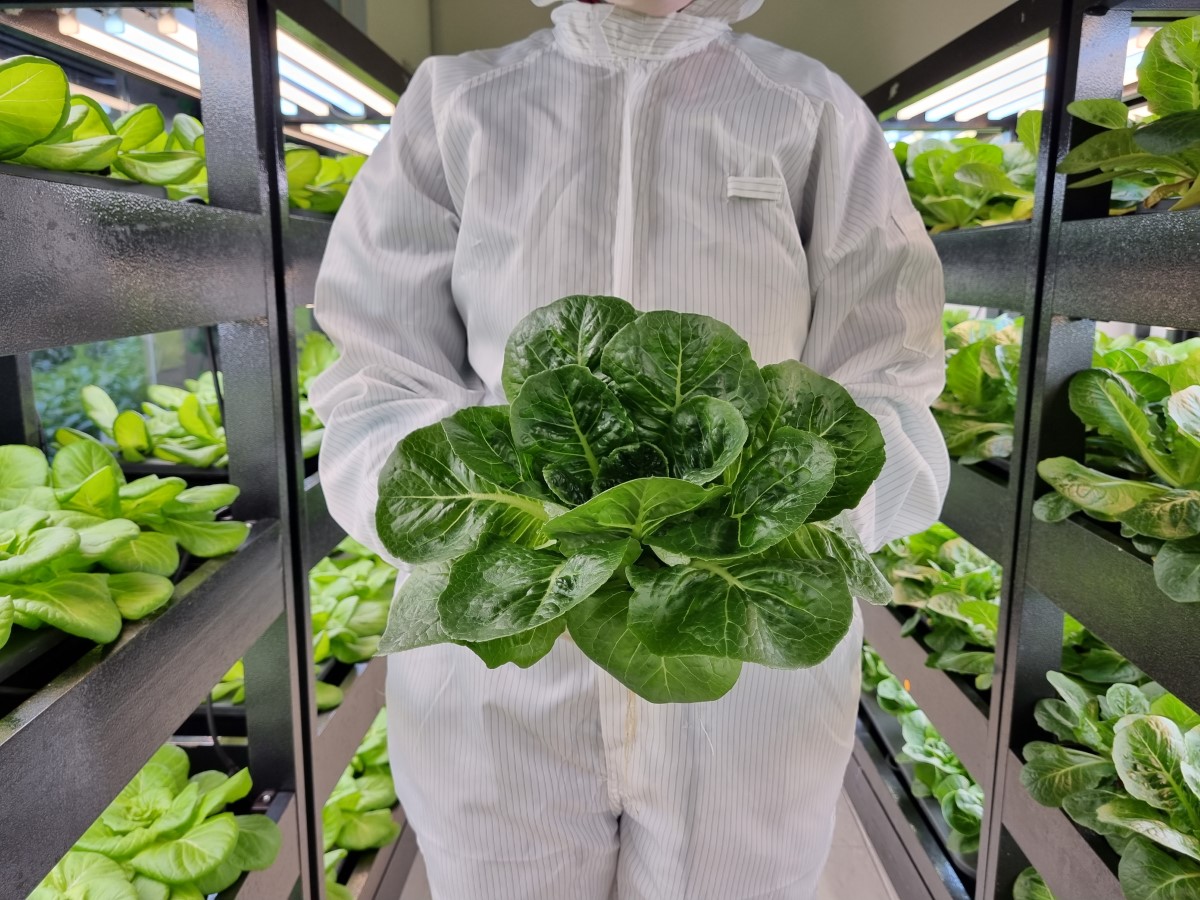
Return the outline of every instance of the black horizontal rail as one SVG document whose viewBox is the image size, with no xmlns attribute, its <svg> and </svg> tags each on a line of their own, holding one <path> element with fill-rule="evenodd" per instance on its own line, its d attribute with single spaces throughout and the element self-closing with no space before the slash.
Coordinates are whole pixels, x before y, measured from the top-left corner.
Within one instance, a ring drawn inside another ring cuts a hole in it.
<svg viewBox="0 0 1200 900">
<path fill-rule="evenodd" d="M 1106 865 L 1084 835 L 1061 810 L 1043 806 L 1034 801 L 1020 782 L 1021 761 L 1011 752 L 1008 763 L 1003 813 L 1004 825 L 1017 843 L 1030 864 L 1038 871 L 1057 900 L 1122 900 L 1123 895 L 1116 876 Z"/>
<path fill-rule="evenodd" d="M 1196 676 L 1196 648 L 1200 646 L 1200 604 L 1180 604 L 1168 598 L 1156 585 L 1151 564 L 1123 539 L 1091 521 L 1071 519 L 1054 525 L 1034 521 L 1030 537 L 1028 581 L 1033 587 L 1190 706 L 1200 710 L 1200 680 Z"/>
<path fill-rule="evenodd" d="M 873 647 L 896 677 L 906 683 L 910 693 L 975 779 L 987 788 L 991 757 L 988 741 L 988 711 L 974 698 L 968 695 L 949 673 L 926 666 L 928 651 L 915 639 L 900 635 L 901 624 L 890 608 L 864 604 L 862 608 L 865 640 Z"/>
<path fill-rule="evenodd" d="M 1200 213 L 1190 211 L 1137 214 L 1106 218 L 1062 222 L 1057 259 L 1055 263 L 1053 311 L 1058 314 L 1101 321 L 1125 321 L 1200 331 L 1200 305 L 1197 301 L 1194 252 L 1200 240 Z"/>
<path fill-rule="evenodd" d="M 328 799 L 337 781 L 351 761 L 360 743 L 384 703 L 384 692 L 386 680 L 386 658 L 377 657 L 357 666 L 355 672 L 343 683 L 344 699 L 340 706 L 318 717 L 314 750 L 314 795 L 310 801 L 319 806 Z"/>
<path fill-rule="evenodd" d="M 305 479 L 304 488 L 305 519 L 306 527 L 304 551 L 306 563 L 310 567 L 333 551 L 337 545 L 346 537 L 346 533 L 334 520 L 329 512 L 317 472 Z"/>
<path fill-rule="evenodd" d="M 0 355 L 263 317 L 266 313 L 269 286 L 263 272 L 269 258 L 264 217 L 125 192 L 0 173 L 6 240 L 4 274 L 0 284 Z"/>
<path fill-rule="evenodd" d="M 943 522 L 994 560 L 1003 563 L 1009 557 L 1012 541 L 1011 524 L 1013 502 L 1008 483 L 996 472 L 980 466 L 967 466 L 952 461 L 950 486 L 941 516 Z"/>
<path fill-rule="evenodd" d="M 947 301 L 955 304 L 993 308 L 1024 313 L 1028 303 L 1030 245 L 1037 235 L 1027 222 L 958 230 L 932 236 L 943 266 Z"/>
<path fill-rule="evenodd" d="M 847 778 L 846 787 L 864 828 L 874 844 L 885 847 L 892 843 L 891 836 L 898 840 L 911 865 L 904 865 L 903 858 L 890 860 L 901 864 L 897 867 L 885 866 L 899 895 L 906 900 L 968 900 L 968 896 L 955 869 L 905 786 L 891 767 L 887 754 L 876 742 L 865 725 L 860 720 L 848 772 L 855 776 Z"/>
<path fill-rule="evenodd" d="M 292 307 L 313 305 L 315 284 L 331 230 L 331 222 L 293 213 L 288 217 L 283 243 L 284 262 L 288 299 Z"/>
<path fill-rule="evenodd" d="M 280 791 L 274 797 L 265 813 L 279 825 L 282 836 L 281 849 L 274 863 L 265 870 L 246 873 L 237 884 L 218 895 L 217 900 L 285 900 L 292 896 L 299 878 L 300 864 L 300 854 L 298 830 L 298 810 L 294 794 Z"/>
<path fill-rule="evenodd" d="M 5 865 L 0 868 L 0 897 L 22 897 L 29 893 L 187 715 L 283 611 L 280 528 L 277 522 L 258 522 L 248 543 L 235 555 L 206 563 L 179 585 L 174 599 L 163 611 L 141 622 L 128 624 L 115 644 L 97 648 L 0 721 L 0 769 L 4 774 L 4 802 L 0 804 L 0 834 L 5 835 Z"/>
</svg>

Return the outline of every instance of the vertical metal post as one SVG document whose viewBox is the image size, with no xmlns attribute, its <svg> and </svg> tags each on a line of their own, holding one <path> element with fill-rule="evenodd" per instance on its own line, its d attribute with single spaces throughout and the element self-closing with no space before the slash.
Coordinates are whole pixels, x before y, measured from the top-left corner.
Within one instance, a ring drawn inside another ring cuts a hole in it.
<svg viewBox="0 0 1200 900">
<path fill-rule="evenodd" d="M 1082 458 L 1083 429 L 1069 409 L 1067 389 L 1071 375 L 1091 363 L 1094 325 L 1086 321 L 1073 321 L 1053 315 L 1054 270 L 1063 219 L 1107 214 L 1108 190 L 1067 192 L 1066 178 L 1053 171 L 1070 146 L 1091 134 L 1073 126 L 1066 107 L 1075 97 L 1109 96 L 1113 71 L 1121 82 L 1130 14 L 1090 8 L 1084 0 L 1067 0 L 1051 37 L 1051 67 L 1048 74 L 1041 166 L 1046 175 L 1039 187 L 1041 215 L 1034 220 L 1038 248 L 1035 299 L 1028 312 L 1013 464 L 1016 497 L 1011 565 L 1007 566 L 997 656 L 1001 669 L 993 699 L 990 728 L 995 764 L 982 859 L 979 900 L 1009 898 L 1016 876 L 1026 863 L 1002 825 L 1010 754 L 1038 735 L 1031 715 L 1038 700 L 1053 693 L 1044 676 L 1048 670 L 1061 668 L 1063 612 L 1025 583 L 1033 500 L 1042 492 L 1036 471 L 1038 459 L 1061 454 Z"/>
<path fill-rule="evenodd" d="M 296 530 L 298 437 L 296 395 L 290 319 L 279 315 L 277 234 L 280 223 L 282 160 L 276 129 L 275 13 L 265 0 L 195 0 L 211 203 L 259 216 L 263 263 L 263 289 L 269 297 L 266 318 L 220 325 L 219 351 L 225 384 L 226 425 L 229 442 L 230 478 L 242 488 L 237 512 L 246 517 L 276 517 L 281 523 L 280 589 L 284 613 L 246 655 L 246 707 L 251 769 L 261 786 L 294 791 L 297 806 L 300 867 L 298 889 L 303 897 L 319 897 L 323 883 L 315 869 L 320 849 L 313 846 L 310 739 L 315 712 L 310 688 L 311 666 L 307 652 L 309 625 L 297 598 Z"/>
<path fill-rule="evenodd" d="M 4 386 L 0 394 L 0 444 L 23 443 L 43 448 L 44 443 L 36 408 L 33 386 L 30 353 L 21 353 L 13 355 L 0 357 L 0 386 Z"/>
</svg>

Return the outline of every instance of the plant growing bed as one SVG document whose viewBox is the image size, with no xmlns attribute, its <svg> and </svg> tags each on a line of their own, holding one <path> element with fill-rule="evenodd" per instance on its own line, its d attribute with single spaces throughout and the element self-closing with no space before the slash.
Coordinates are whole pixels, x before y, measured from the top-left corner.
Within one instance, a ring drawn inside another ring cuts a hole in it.
<svg viewBox="0 0 1200 900">
<path fill-rule="evenodd" d="M 879 706 L 873 694 L 864 690 L 860 700 L 860 708 L 877 741 L 885 751 L 890 765 L 907 789 L 912 801 L 920 810 L 931 831 L 935 834 L 945 854 L 953 863 L 969 893 L 974 895 L 974 883 L 977 876 L 978 851 L 965 853 L 953 846 L 950 837 L 952 830 L 942 812 L 941 805 L 931 796 L 919 796 L 913 789 L 917 782 L 913 770 L 913 763 L 902 761 L 904 741 L 901 725 L 896 718 L 884 712 Z"/>
</svg>

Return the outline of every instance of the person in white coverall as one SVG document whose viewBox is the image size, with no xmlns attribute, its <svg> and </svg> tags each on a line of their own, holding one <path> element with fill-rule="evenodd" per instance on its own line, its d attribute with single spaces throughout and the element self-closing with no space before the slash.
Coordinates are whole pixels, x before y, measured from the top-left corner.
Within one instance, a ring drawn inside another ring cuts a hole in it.
<svg viewBox="0 0 1200 900">
<path fill-rule="evenodd" d="M 355 181 L 335 223 L 317 286 L 316 317 L 342 354 L 312 389 L 312 403 L 327 427 L 319 465 L 330 511 L 349 533 L 388 558 L 373 528 L 378 474 L 400 437 L 469 405 L 504 403 L 500 372 L 506 337 L 527 312 L 571 293 L 616 295 L 644 310 L 671 309 L 714 316 L 746 338 L 759 365 L 796 358 L 841 384 L 879 420 L 886 441 L 887 465 L 852 517 L 868 547 L 929 526 L 939 513 L 949 472 L 944 446 L 928 409 L 943 384 L 940 265 L 877 123 L 852 90 L 817 61 L 730 29 L 763 0 L 569 0 L 554 11 L 554 27 L 508 47 L 423 62 L 400 102 L 391 128 Z M 387 697 L 391 762 L 398 794 L 418 838 L 437 900 L 811 900 L 829 849 L 837 797 L 853 743 L 862 626 L 857 616 L 849 634 L 825 662 L 808 670 L 774 670 L 748 664 L 731 692 L 716 702 L 659 706 L 640 700 L 564 639 L 536 666 L 490 670 L 467 648 L 443 644 L 390 657 Z"/>
</svg>

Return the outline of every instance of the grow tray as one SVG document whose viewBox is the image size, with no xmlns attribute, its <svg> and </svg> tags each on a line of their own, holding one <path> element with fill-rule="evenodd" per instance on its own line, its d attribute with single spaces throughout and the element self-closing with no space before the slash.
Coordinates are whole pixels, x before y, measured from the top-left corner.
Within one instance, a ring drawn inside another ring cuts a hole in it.
<svg viewBox="0 0 1200 900">
<path fill-rule="evenodd" d="M 111 177 L 83 172 L 70 172 L 45 169 L 9 163 L 0 163 L 0 175 L 8 175 L 77 186 L 135 193 L 167 200 L 167 190 L 163 187 L 145 184 L 129 179 Z"/>
<path fill-rule="evenodd" d="M 897 719 L 883 711 L 879 706 L 874 695 L 864 691 L 860 701 L 860 707 L 879 745 L 886 751 L 889 764 L 906 788 L 913 802 L 919 809 L 946 856 L 954 865 L 970 894 L 974 895 L 974 884 L 977 877 L 978 852 L 967 855 L 956 853 L 950 846 L 950 828 L 941 812 L 940 804 L 932 797 L 917 797 L 914 790 L 915 778 L 912 764 L 902 763 L 897 760 L 904 743 L 901 725 Z"/>
<path fill-rule="evenodd" d="M 926 662 L 925 668 L 944 673 L 969 699 L 976 708 L 986 715 L 990 714 L 990 706 L 991 690 L 981 690 L 976 687 L 973 677 L 929 666 Z M 911 608 L 889 605 L 886 609 L 896 619 L 898 627 L 902 628 L 905 623 L 911 616 L 904 614 Z M 915 642 L 928 656 L 936 653 L 924 642 L 922 632 L 918 629 L 906 637 Z M 913 614 L 920 612 L 914 608 Z M 967 649 L 980 649 L 972 646 Z"/>
</svg>

